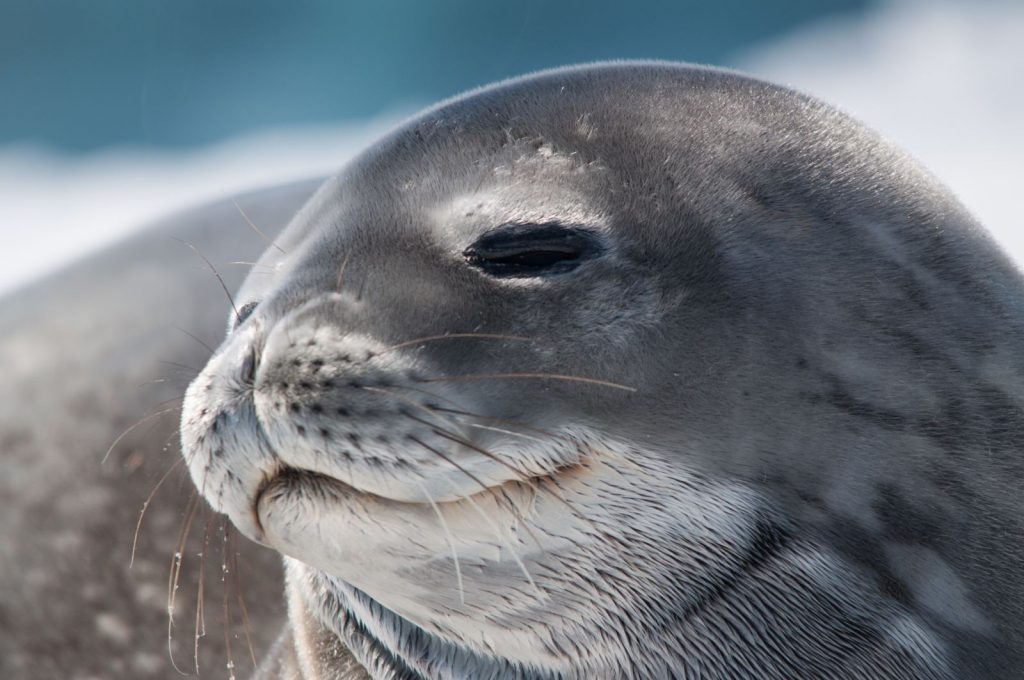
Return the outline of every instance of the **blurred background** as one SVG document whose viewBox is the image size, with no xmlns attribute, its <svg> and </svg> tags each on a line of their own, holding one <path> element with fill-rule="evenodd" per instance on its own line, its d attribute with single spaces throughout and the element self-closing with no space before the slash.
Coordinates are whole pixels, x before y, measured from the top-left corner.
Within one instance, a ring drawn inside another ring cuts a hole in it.
<svg viewBox="0 0 1024 680">
<path fill-rule="evenodd" d="M 1024 150 L 1024 2 L 1017 0 L 797 0 L 770 3 L 763 0 L 299 0 L 0 0 L 0 227 L 7 253 L 0 271 L 0 293 L 7 292 L 174 209 L 231 192 L 330 172 L 375 136 L 419 108 L 472 87 L 541 68 L 602 59 L 655 58 L 732 66 L 816 94 L 856 115 L 909 150 L 944 180 L 1020 261 L 1024 261 L 1021 157 Z"/>
</svg>

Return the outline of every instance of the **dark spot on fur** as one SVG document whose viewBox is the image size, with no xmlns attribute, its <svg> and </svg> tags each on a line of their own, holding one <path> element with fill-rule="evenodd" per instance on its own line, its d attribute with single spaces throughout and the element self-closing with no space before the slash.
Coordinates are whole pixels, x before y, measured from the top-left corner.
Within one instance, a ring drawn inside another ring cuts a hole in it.
<svg viewBox="0 0 1024 680">
<path fill-rule="evenodd" d="M 796 367 L 802 369 L 807 367 L 808 366 L 808 362 L 807 361 L 804 357 L 801 357 L 797 359 L 796 363 Z"/>
<path fill-rule="evenodd" d="M 909 544 L 923 544 L 937 547 L 944 533 L 941 529 L 945 523 L 945 513 L 933 503 L 925 509 L 910 503 L 895 485 L 882 484 L 877 487 L 877 497 L 872 506 L 885 526 L 885 538 Z"/>
<path fill-rule="evenodd" d="M 300 410 L 300 405 L 296 402 L 291 402 L 289 405 L 289 409 L 294 413 L 298 413 L 301 409 Z"/>
<path fill-rule="evenodd" d="M 724 574 L 718 582 L 709 584 L 708 590 L 681 615 L 686 619 L 692 619 L 703 616 L 705 611 L 714 606 L 729 595 L 730 591 L 745 580 L 752 572 L 759 569 L 786 549 L 789 537 L 783 529 L 764 519 L 760 519 L 755 526 L 751 543 L 743 558 L 730 573 Z"/>
<path fill-rule="evenodd" d="M 350 411 L 344 407 L 339 407 L 335 409 L 336 414 L 343 417 L 347 417 L 350 415 Z"/>
<path fill-rule="evenodd" d="M 829 513 L 829 524 L 826 529 L 828 533 L 829 544 L 848 561 L 861 568 L 863 572 L 874 579 L 880 592 L 888 597 L 906 605 L 910 604 L 911 596 L 905 583 L 894 575 L 889 568 L 882 537 L 869 531 L 853 520 L 841 515 Z"/>
<path fill-rule="evenodd" d="M 313 386 L 310 382 L 303 381 L 299 383 L 299 387 L 304 390 L 312 390 Z"/>
<path fill-rule="evenodd" d="M 323 427 L 319 428 L 319 433 L 321 437 L 328 440 L 332 438 L 331 432 L 327 429 Z"/>
<path fill-rule="evenodd" d="M 984 447 L 984 454 L 1004 460 L 1017 460 L 1020 444 L 1024 439 L 1024 414 L 1009 397 L 993 386 L 984 384 L 960 385 L 956 394 L 946 394 L 939 413 L 918 419 L 916 430 L 921 434 L 932 439 L 950 455 L 960 457 L 972 453 L 981 453 L 980 449 Z"/>
<path fill-rule="evenodd" d="M 929 343 L 919 336 L 909 331 L 889 326 L 883 330 L 887 334 L 900 341 L 903 346 L 913 354 L 916 358 L 952 367 L 952 362 L 937 348 Z"/>
<path fill-rule="evenodd" d="M 307 432 L 305 426 L 301 425 L 297 425 L 296 430 L 299 435 L 300 436 L 305 437 Z"/>
<path fill-rule="evenodd" d="M 903 430 L 907 425 L 907 418 L 901 414 L 856 398 L 849 393 L 839 378 L 833 375 L 825 375 L 826 379 L 833 384 L 831 390 L 820 396 L 827 403 L 857 418 L 865 420 L 881 428 L 891 430 Z"/>
<path fill-rule="evenodd" d="M 322 414 L 324 411 L 323 406 L 319 402 L 315 402 L 309 407 L 312 412 L 316 414 Z"/>
<path fill-rule="evenodd" d="M 978 494 L 968 483 L 961 472 L 954 466 L 949 466 L 939 463 L 925 470 L 925 475 L 940 489 L 951 498 L 962 504 L 969 504 L 977 499 Z"/>
</svg>

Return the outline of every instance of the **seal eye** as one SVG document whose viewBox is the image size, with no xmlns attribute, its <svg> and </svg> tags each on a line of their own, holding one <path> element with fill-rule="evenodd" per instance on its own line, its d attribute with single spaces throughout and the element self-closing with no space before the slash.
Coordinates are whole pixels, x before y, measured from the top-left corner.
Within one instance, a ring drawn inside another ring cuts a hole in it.
<svg viewBox="0 0 1024 680">
<path fill-rule="evenodd" d="M 569 272 L 586 260 L 600 255 L 603 249 L 597 235 L 585 229 L 569 227 L 554 223 L 542 224 L 510 224 L 501 226 L 483 235 L 462 253 L 468 263 L 489 275 L 500 278 L 514 278 L 544 276 Z"/>
</svg>

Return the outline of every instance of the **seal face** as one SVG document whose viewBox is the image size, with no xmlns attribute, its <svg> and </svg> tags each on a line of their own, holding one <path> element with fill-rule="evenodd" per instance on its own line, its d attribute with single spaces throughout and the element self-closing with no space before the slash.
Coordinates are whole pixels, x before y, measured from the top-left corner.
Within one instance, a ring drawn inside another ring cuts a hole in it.
<svg viewBox="0 0 1024 680">
<path fill-rule="evenodd" d="M 731 73 L 669 64 L 625 63 L 552 71 L 498 85 L 440 105 L 398 129 L 325 184 L 252 271 L 226 339 L 187 393 L 182 423 L 183 451 L 199 491 L 247 535 L 287 555 L 293 626 L 344 646 L 372 677 L 710 677 L 1007 677 L 1021 656 L 1021 570 L 1021 503 L 1004 480 L 1020 473 L 1022 316 L 1020 277 L 946 190 L 904 157 L 849 118 L 801 94 Z M 330 654 L 296 633 L 298 665 L 307 677 L 332 671 Z"/>
</svg>

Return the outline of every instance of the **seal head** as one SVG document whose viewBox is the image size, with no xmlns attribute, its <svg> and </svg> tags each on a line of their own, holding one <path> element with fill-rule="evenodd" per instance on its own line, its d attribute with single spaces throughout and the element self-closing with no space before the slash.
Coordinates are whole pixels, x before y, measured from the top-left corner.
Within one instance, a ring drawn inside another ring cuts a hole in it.
<svg viewBox="0 0 1024 680">
<path fill-rule="evenodd" d="M 429 110 L 369 149 L 323 186 L 254 269 L 242 290 L 228 337 L 188 391 L 182 423 L 185 456 L 198 489 L 248 536 L 286 554 L 293 614 L 346 646 L 373 677 L 745 677 L 862 677 L 893 678 L 998 677 L 1020 660 L 1022 607 L 1020 572 L 1021 502 L 1005 480 L 1020 473 L 1022 313 L 1020 276 L 946 190 L 902 154 L 835 109 L 790 90 L 727 72 L 668 64 L 622 63 L 547 72 L 473 92 Z M 331 666 L 299 642 L 305 669 Z"/>
</svg>

